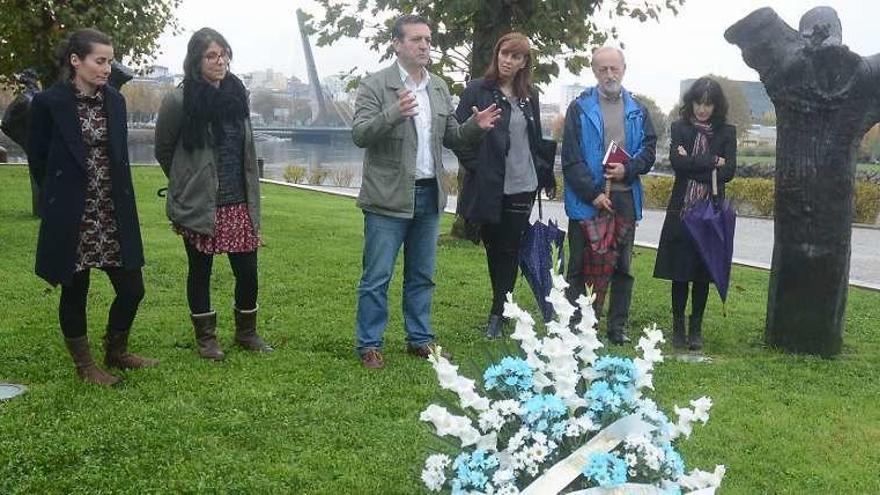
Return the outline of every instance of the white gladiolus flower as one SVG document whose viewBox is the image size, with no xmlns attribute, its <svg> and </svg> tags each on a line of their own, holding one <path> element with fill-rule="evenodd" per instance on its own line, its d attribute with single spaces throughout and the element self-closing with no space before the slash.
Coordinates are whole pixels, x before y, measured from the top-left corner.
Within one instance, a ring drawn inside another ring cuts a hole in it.
<svg viewBox="0 0 880 495">
<path fill-rule="evenodd" d="M 458 366 L 453 365 L 445 358 L 441 355 L 439 347 L 436 352 L 431 354 L 428 359 L 434 368 L 441 388 L 453 391 L 459 396 L 461 408 L 472 408 L 478 411 L 482 411 L 489 408 L 489 400 L 480 396 L 474 391 L 475 385 L 473 380 L 462 377 L 458 373 Z"/>
<path fill-rule="evenodd" d="M 719 487 L 726 472 L 725 465 L 717 465 L 712 473 L 707 472 L 696 469 L 689 473 L 684 475 L 677 480 L 681 487 L 690 490 L 696 490 L 713 487 Z"/>
<path fill-rule="evenodd" d="M 712 406 L 712 400 L 708 397 L 704 396 L 700 398 L 690 402 L 694 409 L 693 417 L 694 421 L 700 421 L 705 424 L 709 418 L 709 411 Z"/>
<path fill-rule="evenodd" d="M 473 427 L 468 417 L 452 415 L 446 408 L 432 404 L 420 414 L 420 420 L 432 423 L 436 428 L 438 436 L 451 436 L 458 437 L 461 441 L 463 447 L 476 444 L 480 440 L 481 436 L 478 430 Z"/>
<path fill-rule="evenodd" d="M 446 454 L 435 454 L 430 456 L 426 459 L 424 468 L 421 474 L 421 479 L 429 491 L 441 491 L 446 480 L 445 469 L 451 463 L 451 459 Z"/>
</svg>

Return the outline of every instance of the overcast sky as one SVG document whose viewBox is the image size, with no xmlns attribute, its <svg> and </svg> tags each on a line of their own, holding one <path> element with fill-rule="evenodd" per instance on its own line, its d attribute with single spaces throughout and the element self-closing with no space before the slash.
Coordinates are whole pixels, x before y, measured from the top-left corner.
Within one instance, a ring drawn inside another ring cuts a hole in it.
<svg viewBox="0 0 880 495">
<path fill-rule="evenodd" d="M 743 63 L 739 49 L 723 40 L 723 30 L 753 10 L 766 6 L 772 6 L 787 23 L 796 29 L 801 14 L 814 6 L 827 5 L 836 9 L 842 21 L 844 43 L 859 54 L 868 55 L 880 52 L 880 39 L 875 28 L 880 20 L 880 0 L 827 0 L 820 2 L 797 0 L 737 0 L 733 1 L 705 0 L 688 0 L 678 16 L 664 15 L 659 22 L 642 23 L 628 20 L 601 21 L 616 24 L 620 32 L 620 41 L 625 44 L 628 69 L 624 81 L 626 88 L 653 97 L 664 110 L 669 110 L 678 99 L 679 80 L 714 73 L 734 79 L 757 80 L 757 74 Z M 157 57 L 156 63 L 167 66 L 176 72 L 181 72 L 187 41 L 192 32 L 205 25 L 224 33 L 234 50 L 233 71 L 242 73 L 269 68 L 307 80 L 307 75 L 295 13 L 297 7 L 316 15 L 321 14 L 318 5 L 310 0 L 251 0 L 247 2 L 219 2 L 215 0 L 185 0 L 177 13 L 184 32 L 179 36 L 163 35 L 160 41 L 163 53 Z M 362 40 L 344 40 L 330 47 L 317 47 L 313 38 L 312 46 L 320 78 L 356 67 L 372 71 L 382 66 L 379 53 L 370 51 Z M 587 70 L 579 76 L 564 74 L 545 90 L 545 101 L 557 101 L 560 97 L 559 84 L 577 83 L 594 84 L 592 74 Z"/>
</svg>

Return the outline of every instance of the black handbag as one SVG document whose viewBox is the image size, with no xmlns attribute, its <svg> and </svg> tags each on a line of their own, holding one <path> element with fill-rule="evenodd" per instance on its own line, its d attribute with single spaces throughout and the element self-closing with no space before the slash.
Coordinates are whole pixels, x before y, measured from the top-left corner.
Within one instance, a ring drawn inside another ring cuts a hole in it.
<svg viewBox="0 0 880 495">
<path fill-rule="evenodd" d="M 535 154 L 536 162 L 536 169 L 540 187 L 547 188 L 555 188 L 556 184 L 554 170 L 557 147 L 557 141 L 549 139 L 540 139 L 537 144 L 537 149 Z"/>
</svg>

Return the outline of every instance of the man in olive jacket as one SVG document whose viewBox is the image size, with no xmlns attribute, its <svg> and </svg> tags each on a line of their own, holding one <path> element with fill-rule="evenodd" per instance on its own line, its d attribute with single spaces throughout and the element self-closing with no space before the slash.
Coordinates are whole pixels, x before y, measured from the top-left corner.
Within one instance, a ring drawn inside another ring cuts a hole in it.
<svg viewBox="0 0 880 495">
<path fill-rule="evenodd" d="M 357 350 L 365 368 L 383 368 L 382 339 L 388 319 L 387 292 L 400 246 L 404 245 L 403 309 L 408 353 L 425 358 L 433 351 L 435 337 L 430 325 L 430 314 L 439 219 L 446 204 L 447 194 L 442 179 L 441 147 L 458 148 L 478 141 L 499 117 L 500 111 L 493 105 L 481 111 L 474 110 L 474 116 L 462 125 L 456 121 L 449 91 L 443 80 L 425 69 L 429 62 L 431 31 L 425 19 L 414 15 L 399 17 L 393 26 L 392 41 L 398 59 L 394 64 L 364 80 L 360 86 L 355 106 L 352 132 L 354 144 L 365 149 L 362 183 L 357 203 L 364 213 L 363 273 L 359 284 L 356 323 Z"/>
</svg>

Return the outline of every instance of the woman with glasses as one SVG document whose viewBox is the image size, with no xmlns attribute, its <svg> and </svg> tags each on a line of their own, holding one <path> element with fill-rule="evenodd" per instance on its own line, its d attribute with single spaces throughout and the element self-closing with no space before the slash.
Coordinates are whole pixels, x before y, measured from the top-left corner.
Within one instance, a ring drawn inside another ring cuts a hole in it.
<svg viewBox="0 0 880 495">
<path fill-rule="evenodd" d="M 58 49 L 60 75 L 59 82 L 35 96 L 31 105 L 28 157 L 32 175 L 39 184 L 41 222 L 36 253 L 36 273 L 50 283 L 62 285 L 58 311 L 60 327 L 79 378 L 86 382 L 106 386 L 114 385 L 121 380 L 97 366 L 93 360 L 87 335 L 87 302 L 92 268 L 107 273 L 116 295 L 109 310 L 104 339 L 106 366 L 121 369 L 134 369 L 155 366 L 159 362 L 128 353 L 128 335 L 144 293 L 142 271 L 144 257 L 128 156 L 125 100 L 119 92 L 107 84 L 114 55 L 111 38 L 93 29 L 76 30 Z"/>
<path fill-rule="evenodd" d="M 233 50 L 221 34 L 211 28 L 202 28 L 190 38 L 184 64 L 184 79 L 180 87 L 166 97 L 161 106 L 155 130 L 155 155 L 168 179 L 166 211 L 174 230 L 182 237 L 188 260 L 186 292 L 200 357 L 220 361 L 225 357 L 216 338 L 217 316 L 210 299 L 210 281 L 214 255 L 227 253 L 235 280 L 234 297 L 235 343 L 246 350 L 264 352 L 273 350 L 256 332 L 258 279 L 257 274 L 257 249 L 260 245 L 260 198 L 258 170 L 246 90 L 240 79 L 228 70 Z"/>
</svg>

